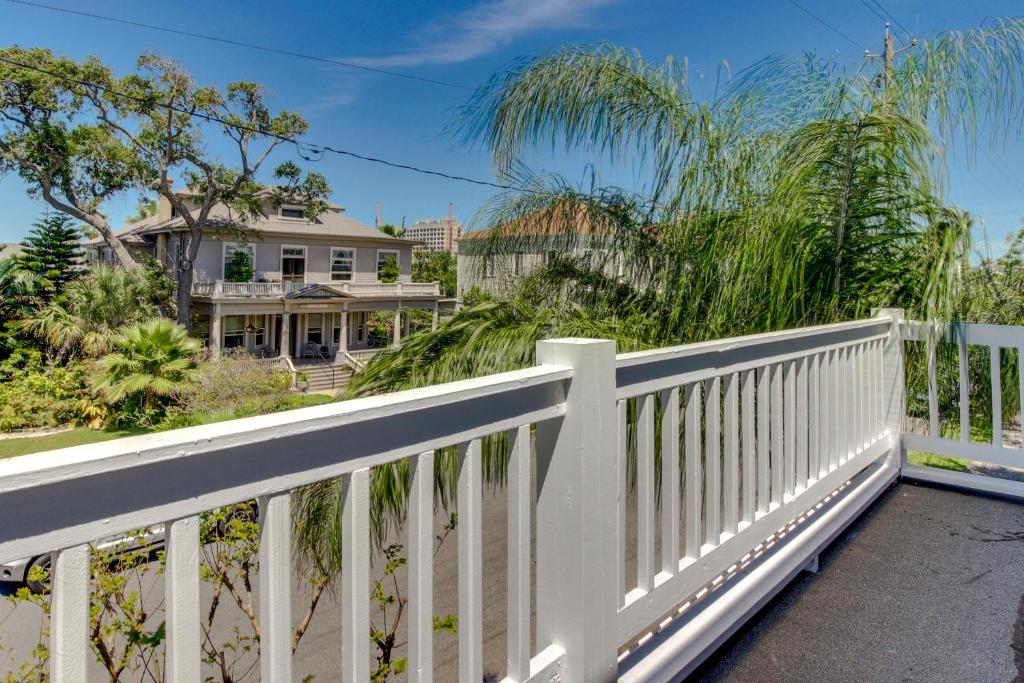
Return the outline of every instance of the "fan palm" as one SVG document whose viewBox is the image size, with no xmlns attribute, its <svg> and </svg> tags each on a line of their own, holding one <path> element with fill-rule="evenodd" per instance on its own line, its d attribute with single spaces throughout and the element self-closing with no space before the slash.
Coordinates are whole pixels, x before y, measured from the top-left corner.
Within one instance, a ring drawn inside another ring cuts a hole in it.
<svg viewBox="0 0 1024 683">
<path fill-rule="evenodd" d="M 39 286 L 38 276 L 24 269 L 16 258 L 0 259 L 0 321 L 4 321 L 22 316 L 31 311 L 34 296 Z"/>
<path fill-rule="evenodd" d="M 29 315 L 22 323 L 23 328 L 46 342 L 58 354 L 81 354 L 93 357 L 103 355 L 111 350 L 118 328 L 154 317 L 158 312 L 150 300 L 145 275 L 138 269 L 124 269 L 99 266 L 90 271 L 88 275 L 73 281 L 65 287 L 63 300 L 53 302 Z"/>
<path fill-rule="evenodd" d="M 109 403 L 117 403 L 129 397 L 140 396 L 143 408 L 156 408 L 162 399 L 175 396 L 199 378 L 197 355 L 202 349 L 201 341 L 189 337 L 186 330 L 168 319 L 158 318 L 147 322 L 130 324 L 116 334 L 112 341 L 113 352 L 99 359 L 96 371 L 90 381 L 91 387 Z"/>
</svg>

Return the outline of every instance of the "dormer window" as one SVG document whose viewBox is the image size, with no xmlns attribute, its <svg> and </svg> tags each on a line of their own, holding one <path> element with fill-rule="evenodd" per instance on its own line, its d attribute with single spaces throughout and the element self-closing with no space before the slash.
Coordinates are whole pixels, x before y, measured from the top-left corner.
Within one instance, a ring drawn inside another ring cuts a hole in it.
<svg viewBox="0 0 1024 683">
<path fill-rule="evenodd" d="M 305 220 L 306 218 L 303 207 L 281 207 L 279 211 L 280 217 L 285 219 L 300 220 Z"/>
</svg>

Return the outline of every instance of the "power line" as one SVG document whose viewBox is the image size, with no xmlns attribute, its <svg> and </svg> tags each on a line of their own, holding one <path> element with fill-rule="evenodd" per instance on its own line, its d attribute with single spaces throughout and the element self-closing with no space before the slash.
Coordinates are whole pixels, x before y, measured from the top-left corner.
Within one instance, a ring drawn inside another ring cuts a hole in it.
<svg viewBox="0 0 1024 683">
<path fill-rule="evenodd" d="M 873 6 L 866 0 L 860 0 L 861 3 L 877 17 L 884 22 L 889 22 L 889 19 L 881 13 Z"/>
<path fill-rule="evenodd" d="M 905 32 L 908 36 L 912 36 L 912 32 L 906 29 L 906 27 L 899 22 L 894 15 L 883 6 L 879 0 L 870 0 L 876 6 L 898 27 Z"/>
<path fill-rule="evenodd" d="M 241 123 L 228 121 L 214 115 L 192 111 L 171 104 L 155 103 L 146 98 L 122 92 L 104 85 L 82 80 L 46 69 L 0 56 L 0 61 L 16 67 L 33 71 L 88 88 L 92 88 L 109 95 L 134 101 L 150 106 L 156 106 L 182 114 L 225 126 L 275 139 L 294 145 L 299 155 L 309 161 L 319 161 L 310 154 L 322 157 L 325 152 L 404 170 L 497 189 L 521 192 L 529 194 L 542 194 L 536 191 L 520 187 L 462 176 L 391 161 L 325 145 L 301 142 L 295 139 Z"/>
<path fill-rule="evenodd" d="M 844 39 L 856 48 L 867 50 L 863 46 L 859 44 L 852 38 L 806 8 L 798 3 L 794 0 L 788 0 L 792 5 L 800 10 L 819 23 L 835 33 Z"/>
<path fill-rule="evenodd" d="M 27 0 L 3 0 L 9 3 L 98 20 L 146 29 L 244 48 L 306 60 L 370 72 L 383 75 L 464 90 L 475 90 L 471 86 L 372 67 L 360 64 L 246 42 L 221 37 L 135 21 L 116 17 L 34 2 Z"/>
</svg>

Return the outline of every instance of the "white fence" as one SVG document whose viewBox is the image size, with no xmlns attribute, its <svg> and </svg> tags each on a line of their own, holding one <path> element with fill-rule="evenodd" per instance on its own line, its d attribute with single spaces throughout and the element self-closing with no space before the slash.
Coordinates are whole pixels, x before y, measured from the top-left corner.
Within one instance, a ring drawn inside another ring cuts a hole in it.
<svg viewBox="0 0 1024 683">
<path fill-rule="evenodd" d="M 508 681 L 669 680 L 686 672 L 800 569 L 896 477 L 903 399 L 898 311 L 874 319 L 616 356 L 612 341 L 557 340 L 538 343 L 538 367 L 444 385 L 0 461 L 0 562 L 57 550 L 52 595 L 51 663 L 54 680 L 84 680 L 88 662 L 89 541 L 121 532 L 167 522 L 166 616 L 169 681 L 200 681 L 199 513 L 258 497 L 262 528 L 259 563 L 262 681 L 289 681 L 291 674 L 290 490 L 336 476 L 343 481 L 342 681 L 367 681 L 370 670 L 370 468 L 408 458 L 413 472 L 406 524 L 409 592 L 408 674 L 411 681 L 432 680 L 434 452 L 441 447 L 458 446 L 458 657 L 460 681 L 477 682 L 483 678 L 482 473 L 481 439 L 493 434 L 508 435 Z M 631 500 L 635 480 L 637 583 L 627 586 L 627 500 Z M 531 555 L 531 520 L 536 518 L 535 554 Z M 536 632 L 531 631 L 531 604 L 536 602 Z"/>
<path fill-rule="evenodd" d="M 927 431 L 923 435 L 907 429 L 902 436 L 904 459 L 908 450 L 939 454 L 1003 468 L 1014 468 L 1024 473 L 1024 452 L 1019 445 L 1013 446 L 1006 443 L 1004 430 L 1003 397 L 1006 391 L 1016 392 L 1021 401 L 1017 406 L 1024 404 L 1024 374 L 1019 370 L 1024 354 L 1024 327 L 963 323 L 940 325 L 909 321 L 902 325 L 902 337 L 907 344 L 919 344 L 922 348 L 927 368 L 927 402 L 928 408 Z M 903 462 L 904 475 L 911 478 L 1024 498 L 1024 481 L 998 477 L 919 466 Z M 987 399 L 987 414 L 991 415 L 991 439 L 983 444 L 972 440 L 971 432 L 969 362 L 970 347 L 985 347 L 988 355 L 988 383 L 991 390 L 986 397 L 974 397 L 975 401 Z M 955 429 L 947 431 L 958 438 L 944 437 L 941 428 L 939 381 L 946 379 L 940 372 L 939 344 L 955 347 L 958 414 L 953 422 Z M 1017 369 L 1017 386 L 1003 387 L 1003 370 L 1012 364 L 1007 352 L 1016 353 Z"/>
</svg>

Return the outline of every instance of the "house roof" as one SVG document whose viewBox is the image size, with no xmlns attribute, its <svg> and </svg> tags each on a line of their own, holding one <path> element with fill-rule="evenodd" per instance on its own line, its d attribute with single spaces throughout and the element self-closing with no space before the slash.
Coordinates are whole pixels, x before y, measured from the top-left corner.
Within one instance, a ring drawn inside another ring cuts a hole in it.
<svg viewBox="0 0 1024 683">
<path fill-rule="evenodd" d="M 282 218 L 276 215 L 261 218 L 249 224 L 248 228 L 258 233 L 282 235 L 293 237 L 316 237 L 359 238 L 413 245 L 424 244 L 418 240 L 394 238 L 343 214 L 340 206 L 331 204 L 329 210 L 312 220 Z M 118 230 L 113 233 L 124 242 L 142 242 L 145 235 L 182 230 L 186 228 L 185 220 L 180 215 L 164 221 L 152 215 Z M 211 227 L 233 228 L 237 225 L 233 212 L 223 204 L 218 204 L 210 212 Z M 102 243 L 102 238 L 86 241 L 86 245 Z M 193 210 L 192 215 L 197 215 L 199 211 Z"/>
<path fill-rule="evenodd" d="M 0 259 L 4 259 L 18 255 L 24 250 L 24 246 L 19 243 L 0 243 Z"/>
<path fill-rule="evenodd" d="M 498 235 L 508 237 L 547 237 L 569 235 L 606 235 L 611 232 L 609 227 L 594 221 L 584 206 L 574 207 L 554 207 L 549 210 L 536 210 L 520 218 L 490 229 L 466 232 L 457 240 L 461 243 L 487 238 Z"/>
</svg>

